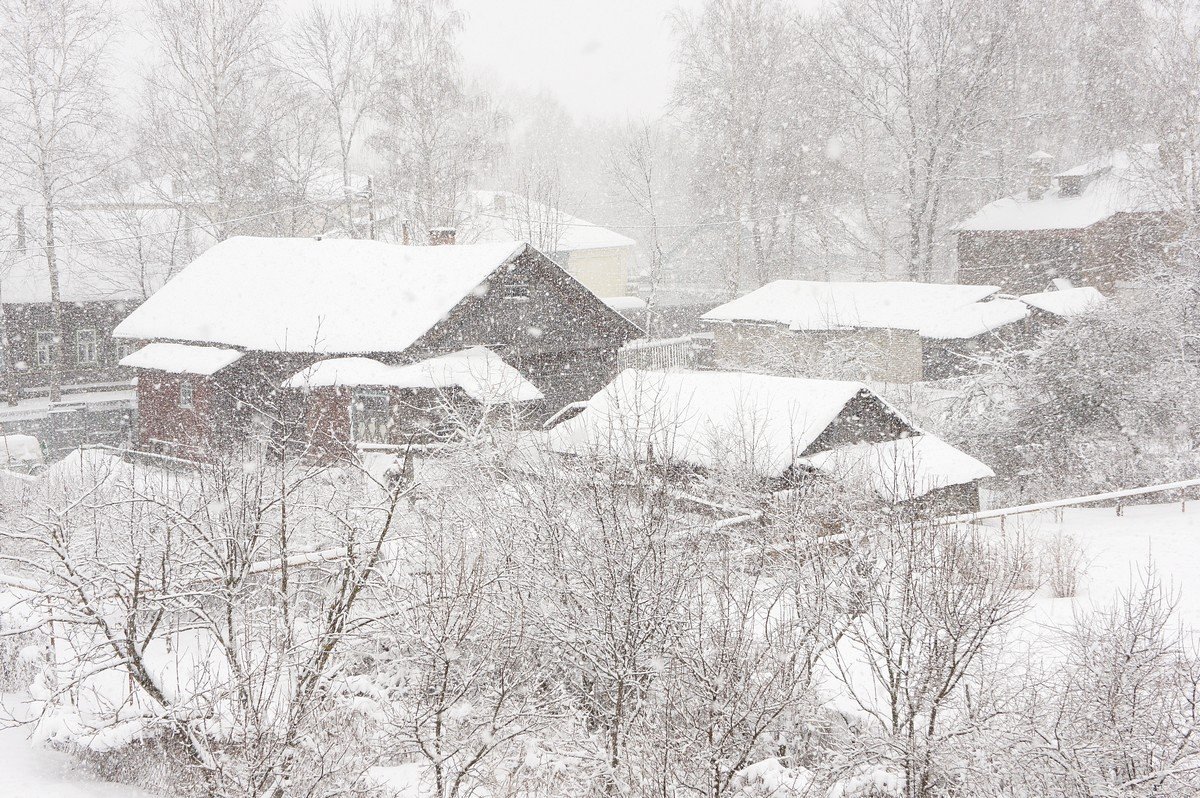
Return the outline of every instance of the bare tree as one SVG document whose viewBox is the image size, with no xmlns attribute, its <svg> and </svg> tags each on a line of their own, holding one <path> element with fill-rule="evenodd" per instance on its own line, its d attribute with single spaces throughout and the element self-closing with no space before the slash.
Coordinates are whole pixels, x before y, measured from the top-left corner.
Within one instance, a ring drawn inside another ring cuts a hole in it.
<svg viewBox="0 0 1200 798">
<path fill-rule="evenodd" d="M 843 2 L 812 40 L 822 53 L 834 90 L 852 101 L 852 117 L 861 138 L 862 158 L 868 158 L 885 143 L 882 180 L 897 186 L 896 206 L 905 221 L 905 249 L 912 279 L 929 280 L 936 276 L 942 237 L 951 209 L 947 207 L 950 191 L 965 161 L 982 148 L 981 134 L 996 116 L 997 91 L 1001 88 L 1011 54 L 1019 46 L 1013 37 L 1024 12 L 1023 1 L 942 3 L 920 0 Z M 883 198 L 890 190 L 882 184 L 873 189 Z"/>
<path fill-rule="evenodd" d="M 610 171 L 631 205 L 635 207 L 647 227 L 646 246 L 650 260 L 647 285 L 647 321 L 645 336 L 652 339 L 655 334 L 655 303 L 657 292 L 663 279 L 666 257 L 662 225 L 664 212 L 662 157 L 659 144 L 660 134 L 647 123 L 628 128 L 610 154 Z"/>
<path fill-rule="evenodd" d="M 734 297 L 746 281 L 754 288 L 778 276 L 783 268 L 796 219 L 812 189 L 814 165 L 808 161 L 812 141 L 822 137 L 804 124 L 815 119 L 804 95 L 801 75 L 801 29 L 778 0 L 712 0 L 698 13 L 677 15 L 679 76 L 674 101 L 685 110 L 699 140 L 697 174 L 697 202 L 706 221 L 720 219 L 730 224 L 720 232 L 730 244 L 724 276 L 726 294 Z"/>
<path fill-rule="evenodd" d="M 62 297 L 56 222 L 62 200 L 105 169 L 104 157 L 108 135 L 106 126 L 108 102 L 104 80 L 105 54 L 112 23 L 105 5 L 84 0 L 6 0 L 0 7 L 0 95 L 4 100 L 4 141 L 8 151 L 5 170 L 12 184 L 37 196 L 42 226 L 41 241 L 49 278 L 51 319 L 54 341 L 49 365 L 50 397 L 53 402 L 60 398 L 64 358 Z"/>
<path fill-rule="evenodd" d="M 1200 789 L 1198 724 L 1200 720 L 1200 662 L 1193 641 L 1174 625 L 1176 599 L 1161 584 L 1152 566 L 1110 607 L 1090 616 L 1079 616 L 1069 638 L 1069 655 L 1056 680 L 1052 702 L 1039 708 L 1035 739 L 1039 745 L 1034 755 L 1041 757 L 1054 789 L 1071 798 L 1100 795 L 1184 795 Z"/>
<path fill-rule="evenodd" d="M 876 741 L 865 735 L 862 750 L 850 760 L 890 764 L 903 774 L 904 794 L 910 798 L 930 798 L 955 784 L 954 759 L 944 755 L 964 728 L 984 727 L 993 716 L 982 698 L 991 694 L 977 682 L 985 678 L 984 657 L 999 642 L 1004 630 L 1025 608 L 1026 596 L 1017 589 L 1023 561 L 1011 544 L 989 538 L 989 531 L 966 526 L 934 525 L 920 519 L 899 523 L 866 537 L 867 553 L 860 612 L 846 633 L 853 645 L 839 648 L 836 664 L 848 695 L 883 736 Z"/>
<path fill-rule="evenodd" d="M 368 116 L 376 110 L 384 77 L 382 70 L 385 59 L 382 50 L 383 19 L 378 13 L 342 8 L 335 11 L 314 1 L 292 32 L 288 49 L 289 57 L 281 63 L 296 79 L 315 93 L 336 138 L 342 184 L 344 212 L 343 223 L 351 236 L 356 235 L 352 189 L 351 160 Z"/>
<path fill-rule="evenodd" d="M 235 462 L 185 474 L 138 468 L 105 455 L 76 454 L 72 463 L 42 481 L 23 522 L 5 528 L 5 563 L 41 581 L 42 621 L 50 643 L 46 669 L 36 691 L 42 710 L 36 720 L 46 733 L 96 752 L 115 751 L 148 739 L 163 739 L 207 794 L 221 798 L 299 795 L 331 783 L 354 784 L 365 766 L 353 752 L 334 682 L 389 543 L 395 538 L 401 494 L 358 475 L 249 453 Z"/>
<path fill-rule="evenodd" d="M 201 214 L 219 241 L 243 229 L 234 220 L 261 210 L 264 197 L 269 200 L 275 171 L 268 144 L 282 107 L 272 64 L 270 27 L 273 8 L 269 0 L 151 0 L 148 7 L 149 34 L 156 43 L 160 62 L 148 75 L 142 113 L 144 170 L 154 178 L 170 177 L 172 197 Z"/>
<path fill-rule="evenodd" d="M 462 23 L 461 15 L 444 0 L 393 0 L 385 22 L 386 58 L 380 104 L 381 130 L 373 139 L 374 146 L 386 157 L 390 168 L 393 200 L 403 206 L 421 233 L 433 227 L 455 225 L 459 203 L 472 177 L 498 150 L 502 120 L 485 94 L 471 90 L 462 76 L 455 40 Z"/>
</svg>

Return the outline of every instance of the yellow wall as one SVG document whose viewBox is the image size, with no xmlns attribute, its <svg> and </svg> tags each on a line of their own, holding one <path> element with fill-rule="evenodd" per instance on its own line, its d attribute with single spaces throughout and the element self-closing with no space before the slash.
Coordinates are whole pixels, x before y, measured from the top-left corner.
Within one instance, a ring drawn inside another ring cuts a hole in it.
<svg viewBox="0 0 1200 798">
<path fill-rule="evenodd" d="M 601 249 L 577 250 L 570 252 L 567 264 L 567 270 L 586 287 L 602 298 L 624 296 L 629 294 L 628 284 L 629 276 L 633 263 L 633 247 L 617 247 Z"/>
</svg>

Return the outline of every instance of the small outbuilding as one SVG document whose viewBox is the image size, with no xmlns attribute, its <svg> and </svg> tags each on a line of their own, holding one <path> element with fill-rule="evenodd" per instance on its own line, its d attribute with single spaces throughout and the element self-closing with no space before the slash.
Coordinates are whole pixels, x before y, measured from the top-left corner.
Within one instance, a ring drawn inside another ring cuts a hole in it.
<svg viewBox="0 0 1200 798">
<path fill-rule="evenodd" d="M 980 354 L 1019 338 L 1025 333 L 1020 323 L 1029 316 L 1029 308 L 1017 299 L 1000 297 L 996 286 L 956 285 L 907 282 L 827 282 L 779 280 L 711 310 L 702 317 L 714 334 L 714 361 L 719 368 L 745 368 L 789 376 L 854 379 L 895 383 L 908 383 L 945 377 L 972 370 Z"/>
<path fill-rule="evenodd" d="M 343 449 L 364 443 L 390 446 L 444 440 L 459 432 L 463 425 L 497 421 L 507 409 L 519 414 L 521 406 L 544 399 L 542 392 L 496 354 L 483 347 L 475 347 L 404 365 L 393 365 L 365 357 L 334 358 L 318 361 L 285 381 L 283 387 L 300 393 L 310 439 Z"/>
<path fill-rule="evenodd" d="M 582 406 L 577 414 L 550 429 L 550 448 L 563 453 L 640 461 L 655 460 L 704 471 L 727 470 L 755 477 L 769 490 L 787 487 L 814 474 L 833 477 L 867 489 L 889 504 L 910 503 L 923 497 L 939 499 L 939 508 L 949 512 L 969 512 L 979 509 L 978 481 L 994 474 L 985 464 L 923 432 L 861 382 L 792 378 L 740 372 L 700 371 L 640 371 L 627 369 Z"/>
</svg>

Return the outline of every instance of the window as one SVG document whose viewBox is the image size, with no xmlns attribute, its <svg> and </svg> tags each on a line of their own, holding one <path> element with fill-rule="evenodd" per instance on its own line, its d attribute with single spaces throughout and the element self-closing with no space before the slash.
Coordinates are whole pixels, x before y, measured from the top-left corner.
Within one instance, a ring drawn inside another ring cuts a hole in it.
<svg viewBox="0 0 1200 798">
<path fill-rule="evenodd" d="M 369 392 L 360 392 L 355 395 L 352 407 L 352 437 L 355 442 L 374 443 L 385 443 L 389 440 L 392 423 L 392 410 L 389 396 L 385 393 Z"/>
<path fill-rule="evenodd" d="M 47 367 L 52 365 L 54 361 L 55 347 L 55 333 L 46 331 L 38 331 L 36 334 L 36 362 L 39 367 Z"/>
<path fill-rule="evenodd" d="M 509 300 L 520 301 L 527 301 L 530 297 L 530 288 L 528 284 L 522 283 L 509 283 L 504 285 L 504 298 Z"/>
<path fill-rule="evenodd" d="M 194 408 L 194 387 L 190 381 L 183 381 L 180 386 L 180 391 L 179 406 L 182 408 Z"/>
<path fill-rule="evenodd" d="M 94 365 L 98 362 L 97 353 L 97 335 L 95 330 L 91 329 L 82 329 L 76 331 L 76 357 L 78 365 Z"/>
<path fill-rule="evenodd" d="M 118 365 L 120 361 L 132 353 L 133 349 L 130 343 L 124 341 L 120 341 L 115 344 L 115 353 L 114 357 L 115 361 Z"/>
</svg>

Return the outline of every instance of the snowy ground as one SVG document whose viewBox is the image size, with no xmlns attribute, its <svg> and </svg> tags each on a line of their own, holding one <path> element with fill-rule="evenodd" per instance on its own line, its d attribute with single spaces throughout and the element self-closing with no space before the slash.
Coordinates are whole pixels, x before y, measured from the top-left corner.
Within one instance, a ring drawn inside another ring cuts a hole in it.
<svg viewBox="0 0 1200 798">
<path fill-rule="evenodd" d="M 1048 512 L 1008 518 L 1004 534 L 1026 533 L 1036 538 L 1051 538 L 1060 532 L 1075 536 L 1086 551 L 1087 565 L 1077 597 L 1054 599 L 1045 588 L 1036 596 L 1018 636 L 1049 642 L 1072 623 L 1077 615 L 1108 606 L 1119 593 L 1137 584 L 1148 562 L 1156 565 L 1160 578 L 1178 594 L 1178 619 L 1187 629 L 1200 630 L 1200 586 L 1194 578 L 1200 571 L 1200 502 L 1194 502 L 1182 513 L 1178 503 L 1129 507 L 1118 517 L 1113 509 L 1068 509 L 1059 514 Z M 70 756 L 34 746 L 27 741 L 24 729 L 0 729 L 0 796 L 32 796 L 48 798 L 154 798 L 148 794 L 123 785 L 95 781 L 76 765 Z M 2 703 L 14 707 L 12 698 Z M 987 522 L 999 528 L 999 521 Z"/>
<path fill-rule="evenodd" d="M 1196 578 L 1200 573 L 1200 502 L 1191 502 L 1183 512 L 1179 503 L 1125 507 L 1121 517 L 1112 509 L 1064 509 L 1059 517 L 1049 512 L 1008 518 L 1005 526 L 1006 532 L 1022 530 L 1038 538 L 1050 538 L 1060 532 L 1074 536 L 1084 547 L 1086 560 L 1085 571 L 1075 598 L 1054 599 L 1044 588 L 1035 600 L 1030 612 L 1030 622 L 1062 627 L 1072 624 L 1075 614 L 1108 607 L 1119 594 L 1140 585 L 1146 566 L 1153 563 L 1164 586 L 1170 588 L 1178 597 L 1177 620 L 1187 629 L 1200 632 L 1200 585 Z M 1000 522 L 993 520 L 988 524 L 998 527 Z"/>
<path fill-rule="evenodd" d="M 15 798 L 26 795 L 30 798 L 154 798 L 150 794 L 126 785 L 97 781 L 80 768 L 71 756 L 33 745 L 27 740 L 27 728 L 0 728 L 0 796 Z M 18 711 L 19 700 L 6 696 L 2 703 Z"/>
</svg>

